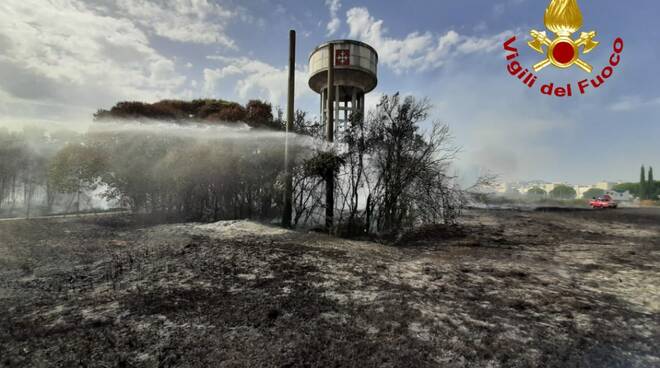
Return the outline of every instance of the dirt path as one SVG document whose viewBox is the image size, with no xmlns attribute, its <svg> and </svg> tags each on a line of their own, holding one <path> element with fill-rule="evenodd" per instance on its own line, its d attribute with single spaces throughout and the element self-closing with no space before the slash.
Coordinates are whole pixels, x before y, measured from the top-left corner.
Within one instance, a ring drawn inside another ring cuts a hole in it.
<svg viewBox="0 0 660 368">
<path fill-rule="evenodd" d="M 292 232 L 248 222 L 232 222 L 144 227 L 121 219 L 65 219 L 0 224 L 0 271 L 0 366 L 33 366 L 240 367 L 360 366 L 365 367 L 654 367 L 660 365 L 660 307 L 660 214 L 649 212 L 587 212 L 475 211 L 467 213 L 460 231 L 430 228 L 407 237 L 406 246 L 394 247 L 332 238 L 321 234 Z"/>
</svg>

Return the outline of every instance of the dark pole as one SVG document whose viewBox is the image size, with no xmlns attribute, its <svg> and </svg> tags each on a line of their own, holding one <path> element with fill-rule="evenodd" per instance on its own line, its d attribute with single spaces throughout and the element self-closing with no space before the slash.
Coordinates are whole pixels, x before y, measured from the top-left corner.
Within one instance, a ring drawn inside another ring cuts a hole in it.
<svg viewBox="0 0 660 368">
<path fill-rule="evenodd" d="M 288 140 L 289 132 L 293 130 L 294 110 L 295 75 L 295 57 L 296 35 L 295 30 L 290 30 L 289 37 L 290 42 L 289 57 L 288 96 L 285 147 L 285 179 L 284 206 L 282 220 L 282 226 L 287 227 L 291 227 L 292 223 L 292 202 L 293 190 L 292 175 L 290 171 L 289 152 L 289 144 Z"/>
<path fill-rule="evenodd" d="M 331 42 L 328 46 L 329 51 L 328 62 L 328 83 L 327 122 L 326 129 L 327 141 L 331 143 L 334 141 L 334 112 L 335 108 L 334 103 L 335 101 L 334 79 L 334 46 Z M 328 170 L 326 180 L 326 229 L 331 230 L 333 226 L 334 210 L 334 174 L 333 170 Z"/>
</svg>

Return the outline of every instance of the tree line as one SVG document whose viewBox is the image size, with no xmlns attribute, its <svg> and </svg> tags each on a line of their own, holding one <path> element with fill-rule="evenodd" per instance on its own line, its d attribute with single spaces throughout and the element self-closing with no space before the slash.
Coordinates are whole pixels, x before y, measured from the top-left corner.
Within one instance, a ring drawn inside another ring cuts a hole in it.
<svg viewBox="0 0 660 368">
<path fill-rule="evenodd" d="M 547 197 L 557 200 L 571 200 L 576 198 L 577 193 L 573 187 L 564 184 L 560 184 L 555 186 L 549 193 L 542 188 L 538 187 L 534 187 L 528 190 L 526 194 L 529 197 L 533 199 L 541 199 Z"/>
<path fill-rule="evenodd" d="M 640 181 L 636 183 L 629 182 L 615 185 L 612 190 L 622 193 L 627 192 L 641 200 L 658 200 L 660 196 L 660 182 L 654 179 L 653 167 L 649 167 L 647 172 L 645 166 L 641 166 Z M 529 197 L 537 199 L 544 198 L 547 196 L 553 199 L 575 199 L 577 195 L 576 191 L 572 187 L 565 185 L 558 185 L 549 193 L 539 187 L 532 188 L 526 193 Z M 605 194 L 605 190 L 598 188 L 591 188 L 584 193 L 582 199 L 588 199 Z"/>
<path fill-rule="evenodd" d="M 248 133 L 193 136 L 167 133 L 158 129 L 116 130 L 109 128 L 78 134 L 28 133 L 1 132 L 0 208 L 5 214 L 16 215 L 17 203 L 22 202 L 24 213 L 29 215 L 37 207 L 41 213 L 51 213 L 56 207 L 63 211 L 78 211 L 90 207 L 94 192 L 106 200 L 133 211 L 194 221 L 210 221 L 247 218 L 276 222 L 282 211 L 285 134 L 272 132 L 283 128 L 284 124 L 279 113 L 274 117 L 269 104 L 252 102 L 244 106 L 218 100 L 197 100 L 150 104 L 120 103 L 107 112 L 96 113 L 96 120 L 169 117 L 184 125 L 185 115 L 203 119 L 216 114 L 212 121 L 219 125 L 230 110 L 253 127 Z M 465 191 L 461 190 L 448 172 L 458 149 L 452 145 L 448 126 L 432 122 L 427 132 L 419 126 L 428 119 L 429 102 L 411 97 L 402 98 L 397 94 L 383 97 L 378 106 L 365 117 L 353 116 L 351 126 L 337 136 L 337 144 L 328 144 L 322 140 L 323 127 L 307 118 L 305 113 L 297 111 L 294 123 L 295 136 L 290 137 L 294 197 L 294 226 L 313 226 L 321 223 L 325 207 L 325 179 L 330 172 L 335 178 L 335 231 L 347 234 L 386 233 L 424 223 L 454 223 L 467 199 Z M 208 112 L 221 105 L 220 111 Z"/>
<path fill-rule="evenodd" d="M 47 133 L 44 129 L 32 126 L 27 126 L 20 132 L 11 132 L 7 129 L 0 129 L 0 216 L 9 217 L 23 215 L 50 213 L 59 208 L 70 207 L 74 199 L 70 196 L 63 195 L 57 191 L 53 185 L 49 172 L 51 161 L 59 149 L 69 143 L 73 144 L 80 139 L 79 135 L 70 131 L 60 130 Z"/>
<path fill-rule="evenodd" d="M 108 110 L 100 109 L 94 115 L 94 120 L 99 122 L 121 120 L 134 120 L 147 121 L 152 120 L 176 122 L 188 122 L 192 121 L 210 124 L 245 123 L 254 128 L 267 129 L 281 129 L 281 110 L 277 109 L 279 117 L 275 120 L 272 110 L 272 104 L 257 100 L 251 100 L 244 106 L 238 103 L 217 99 L 197 99 L 192 101 L 172 100 L 164 100 L 153 103 L 147 103 L 136 101 L 127 101 L 119 102 Z"/>
<path fill-rule="evenodd" d="M 640 170 L 640 178 L 639 182 L 630 182 L 618 184 L 614 187 L 614 190 L 621 192 L 627 191 L 641 200 L 657 200 L 660 196 L 660 181 L 656 181 L 654 178 L 653 168 L 649 167 L 648 172 L 643 164 Z"/>
<path fill-rule="evenodd" d="M 637 189 L 638 195 L 641 200 L 657 200 L 660 195 L 660 183 L 654 180 L 653 168 L 650 166 L 647 173 L 643 164 L 640 171 L 640 180 L 639 185 Z"/>
</svg>

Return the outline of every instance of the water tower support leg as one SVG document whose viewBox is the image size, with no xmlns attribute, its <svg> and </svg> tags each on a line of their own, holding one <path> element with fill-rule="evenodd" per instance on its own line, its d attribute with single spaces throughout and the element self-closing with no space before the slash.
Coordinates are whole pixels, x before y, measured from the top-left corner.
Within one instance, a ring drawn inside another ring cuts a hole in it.
<svg viewBox="0 0 660 368">
<path fill-rule="evenodd" d="M 358 98 L 358 103 L 361 115 L 361 122 L 364 122 L 365 120 L 365 96 L 364 94 L 360 94 Z"/>
<path fill-rule="evenodd" d="M 327 120 L 326 128 L 327 140 L 332 143 L 334 140 L 334 132 L 335 104 L 334 71 L 334 45 L 329 43 L 328 64 L 328 91 L 327 114 Z M 334 172 L 327 170 L 326 177 L 326 227 L 329 231 L 332 229 L 334 220 Z"/>
<path fill-rule="evenodd" d="M 358 112 L 357 101 L 357 92 L 354 88 L 352 93 L 351 110 L 351 117 L 352 119 L 353 115 L 357 113 Z"/>
</svg>

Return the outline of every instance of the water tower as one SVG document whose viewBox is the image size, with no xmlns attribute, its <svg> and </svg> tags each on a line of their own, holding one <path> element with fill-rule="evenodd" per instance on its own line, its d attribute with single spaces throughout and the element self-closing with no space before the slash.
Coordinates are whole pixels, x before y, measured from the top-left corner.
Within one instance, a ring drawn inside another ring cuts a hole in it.
<svg viewBox="0 0 660 368">
<path fill-rule="evenodd" d="M 331 110 L 333 114 L 335 131 L 342 131 L 347 128 L 352 114 L 359 112 L 364 117 L 364 109 L 365 95 L 373 90 L 377 84 L 377 74 L 378 54 L 374 48 L 362 42 L 351 40 L 337 40 L 327 42 L 315 48 L 309 58 L 309 68 L 310 72 L 309 83 L 310 88 L 320 95 L 320 118 L 322 126 L 326 124 L 328 108 L 328 69 L 330 57 L 329 50 L 334 48 L 334 102 Z"/>
</svg>

